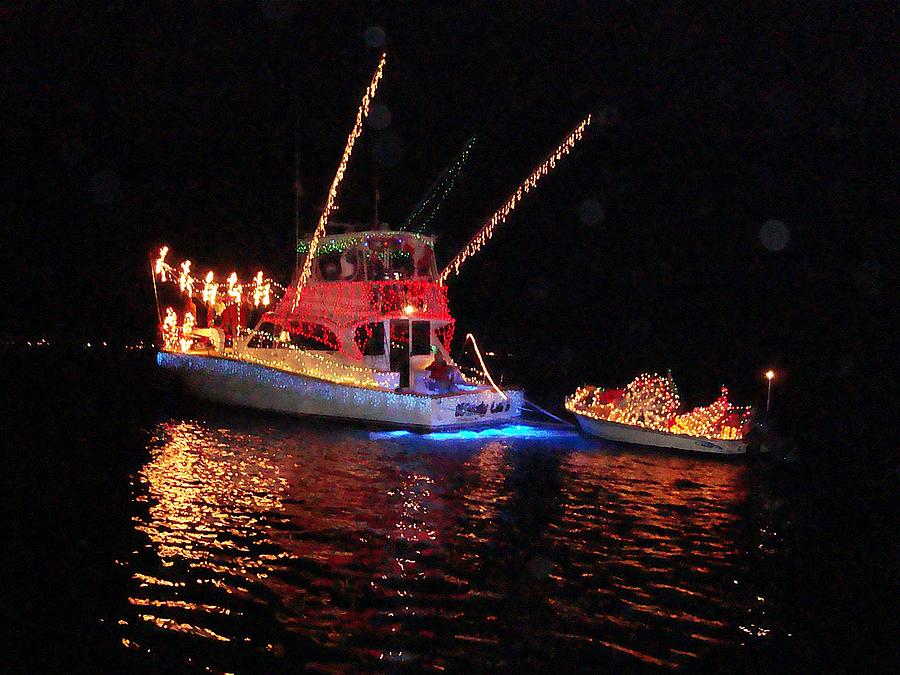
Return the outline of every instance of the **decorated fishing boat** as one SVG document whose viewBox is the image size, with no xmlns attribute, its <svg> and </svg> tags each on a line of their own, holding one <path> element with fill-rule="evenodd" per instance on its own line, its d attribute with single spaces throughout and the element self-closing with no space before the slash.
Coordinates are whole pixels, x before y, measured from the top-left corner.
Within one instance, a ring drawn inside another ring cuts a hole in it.
<svg viewBox="0 0 900 675">
<path fill-rule="evenodd" d="M 671 375 L 641 374 L 623 389 L 607 389 L 587 385 L 579 388 L 565 400 L 565 408 L 574 414 L 579 425 L 586 434 L 615 442 L 685 451 L 726 455 L 746 454 L 749 445 L 746 435 L 752 423 L 753 412 L 751 408 L 734 406 L 728 399 L 727 389 L 722 387 L 720 395 L 713 403 L 682 413 L 679 396 Z"/>
<path fill-rule="evenodd" d="M 157 364 L 179 376 L 195 396 L 223 403 L 292 414 L 360 421 L 421 430 L 505 424 L 521 415 L 525 395 L 520 389 L 499 387 L 491 377 L 472 337 L 481 368 L 478 377 L 463 374 L 449 353 L 456 323 L 449 310 L 446 281 L 466 259 L 475 254 L 524 197 L 581 138 L 591 118 L 585 118 L 477 231 L 464 249 L 440 272 L 436 264 L 433 238 L 411 228 L 360 227 L 332 222 L 339 187 L 386 63 L 383 56 L 365 93 L 317 225 L 309 238 L 298 243 L 297 265 L 290 283 L 282 286 L 261 272 L 243 283 L 234 272 L 218 281 L 213 270 L 195 279 L 191 260 L 172 265 L 167 261 L 168 247 L 162 247 L 152 264 L 162 343 Z M 172 304 L 159 301 L 168 291 L 178 295 Z M 441 184 L 431 191 L 445 194 L 448 186 Z"/>
<path fill-rule="evenodd" d="M 205 306 L 205 323 L 196 317 L 178 319 L 174 309 L 166 309 L 170 319 L 163 332 L 164 345 L 157 363 L 176 372 L 197 396 L 225 403 L 287 413 L 340 418 L 427 429 L 507 421 L 520 415 L 522 391 L 475 381 L 462 375 L 448 353 L 455 323 L 448 309 L 446 286 L 438 285 L 431 238 L 400 231 L 363 231 L 331 236 L 316 251 L 309 283 L 299 292 L 294 284 L 285 287 L 279 302 L 263 304 L 273 293 L 273 282 L 258 275 L 246 288 L 235 282 L 222 289 L 224 297 L 232 299 L 217 318 L 214 311 L 220 295 L 212 276 L 194 291 L 200 298 L 193 305 Z M 187 277 L 180 282 L 186 289 L 194 283 Z M 156 261 L 165 275 L 165 261 Z M 243 324 L 253 321 L 252 329 Z"/>
</svg>

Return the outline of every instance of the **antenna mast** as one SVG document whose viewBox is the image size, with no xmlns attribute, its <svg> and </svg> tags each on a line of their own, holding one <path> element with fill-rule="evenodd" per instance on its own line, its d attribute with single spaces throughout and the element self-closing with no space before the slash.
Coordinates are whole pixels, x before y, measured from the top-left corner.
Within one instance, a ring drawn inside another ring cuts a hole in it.
<svg viewBox="0 0 900 675">
<path fill-rule="evenodd" d="M 300 242 L 300 213 L 301 199 L 300 166 L 299 162 L 300 158 L 299 137 L 299 116 L 295 121 L 294 151 L 295 167 L 295 180 L 294 184 L 295 196 L 295 207 L 294 211 L 295 231 L 295 267 L 294 274 L 296 274 L 300 266 L 300 254 L 299 250 Z"/>
</svg>

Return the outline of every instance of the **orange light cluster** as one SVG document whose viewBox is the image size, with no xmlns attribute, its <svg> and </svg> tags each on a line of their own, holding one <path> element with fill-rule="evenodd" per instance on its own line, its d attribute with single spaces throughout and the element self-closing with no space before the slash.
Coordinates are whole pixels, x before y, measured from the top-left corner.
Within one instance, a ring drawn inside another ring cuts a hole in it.
<svg viewBox="0 0 900 675">
<path fill-rule="evenodd" d="M 182 292 L 186 292 L 193 297 L 193 288 L 194 280 L 190 273 L 191 264 L 192 264 L 190 260 L 186 260 L 180 264 L 181 271 L 179 275 L 179 287 Z"/>
<path fill-rule="evenodd" d="M 740 424 L 736 426 L 725 423 L 730 414 L 738 413 L 738 409 L 729 402 L 727 398 L 728 393 L 726 388 L 722 387 L 720 397 L 710 405 L 696 407 L 692 411 L 677 416 L 671 430 L 674 433 L 731 440 L 742 438 Z"/>
<path fill-rule="evenodd" d="M 271 300 L 270 297 L 270 283 L 264 280 L 262 271 L 258 271 L 256 276 L 254 279 L 254 292 L 253 290 L 254 305 L 258 307 L 261 303 L 264 306 L 269 306 Z"/>
<path fill-rule="evenodd" d="M 192 334 L 195 323 L 195 318 L 193 314 L 188 311 L 185 315 L 182 327 L 182 335 L 179 341 L 179 345 L 182 352 L 188 352 L 193 344 Z"/>
<path fill-rule="evenodd" d="M 368 114 L 371 101 L 374 97 L 383 72 L 387 53 L 383 53 L 375 72 L 364 94 L 358 110 L 354 125 L 348 137 L 343 154 L 327 196 L 326 203 L 310 242 L 309 248 L 297 284 L 298 298 L 299 292 L 308 282 L 312 272 L 312 262 L 315 258 L 319 241 L 325 232 L 326 225 L 335 207 L 338 189 L 347 167 L 355 142 L 362 132 L 363 122 Z"/>
<path fill-rule="evenodd" d="M 161 281 L 165 282 L 167 280 L 166 275 L 167 267 L 165 260 L 169 250 L 169 246 L 162 246 L 159 251 L 159 257 L 155 260 L 154 267 L 154 271 L 155 275 L 159 276 Z"/>
<path fill-rule="evenodd" d="M 567 155 L 582 138 L 585 130 L 591 124 L 591 115 L 587 115 L 551 154 L 518 186 L 516 190 L 479 230 L 460 253 L 443 269 L 438 278 L 439 283 L 443 284 L 452 272 L 458 274 L 460 267 L 466 259 L 477 253 L 492 236 L 496 226 L 503 223 L 516 206 L 532 188 L 536 187 L 540 180 L 554 169 L 558 161 Z"/>
<path fill-rule="evenodd" d="M 199 294 L 205 304 L 214 304 L 219 296 L 219 283 L 214 282 L 215 275 L 210 269 L 202 282 L 191 275 L 192 262 L 187 259 L 178 265 L 179 272 L 165 261 L 170 248 L 164 245 L 159 251 L 159 256 L 154 261 L 154 274 L 163 282 L 177 280 L 180 291 L 193 297 Z M 273 298 L 283 293 L 284 287 L 273 280 L 263 276 L 263 271 L 258 271 L 252 281 L 247 284 L 252 288 L 251 294 L 255 305 L 269 306 Z M 244 285 L 240 281 L 235 271 L 226 278 L 227 287 L 225 293 L 231 302 L 240 303 L 244 293 Z"/>
<path fill-rule="evenodd" d="M 263 275 L 262 271 L 258 271 L 251 281 L 246 284 L 240 282 L 236 272 L 232 272 L 222 284 L 215 282 L 215 275 L 213 271 L 208 271 L 202 280 L 192 276 L 192 264 L 189 259 L 178 264 L 177 268 L 167 263 L 166 258 L 170 250 L 168 246 L 164 246 L 159 249 L 159 255 L 153 262 L 154 277 L 158 277 L 160 281 L 177 283 L 179 292 L 193 298 L 199 296 L 207 307 L 215 306 L 217 301 L 224 300 L 225 305 L 237 304 L 239 318 L 244 298 L 251 299 L 256 306 L 268 307 L 274 299 L 283 294 L 284 287 Z M 187 311 L 179 327 L 177 313 L 169 306 L 160 328 L 166 350 L 188 352 L 194 343 L 192 335 L 196 320 L 195 315 Z M 220 285 L 225 288 L 220 292 Z"/>
<path fill-rule="evenodd" d="M 167 307 L 165 316 L 161 328 L 164 346 L 165 350 L 174 351 L 189 352 L 194 341 L 192 336 L 195 323 L 195 317 L 189 311 L 185 314 L 182 325 L 179 325 L 177 315 L 172 307 Z"/>
<path fill-rule="evenodd" d="M 242 284 L 238 283 L 238 278 L 235 272 L 232 272 L 227 281 L 228 286 L 227 289 L 227 295 L 236 303 L 240 303 L 242 295 Z"/>
<path fill-rule="evenodd" d="M 218 291 L 218 284 L 214 282 L 214 273 L 209 270 L 205 278 L 202 294 L 203 302 L 209 305 L 215 305 Z"/>
<path fill-rule="evenodd" d="M 180 348 L 180 328 L 179 330 L 177 315 L 171 306 L 166 308 L 166 315 L 163 321 L 161 329 L 164 345 L 167 350 L 174 350 Z"/>
<path fill-rule="evenodd" d="M 579 387 L 574 394 L 567 398 L 565 404 L 567 410 L 600 420 L 615 422 L 664 432 L 704 438 L 727 440 L 741 439 L 748 429 L 752 414 L 752 408 L 735 406 L 729 402 L 727 389 L 723 386 L 720 395 L 713 403 L 706 406 L 699 406 L 688 412 L 679 413 L 680 403 L 678 393 L 671 375 L 664 376 L 643 374 L 636 378 L 623 390 L 611 391 L 591 386 Z"/>
</svg>

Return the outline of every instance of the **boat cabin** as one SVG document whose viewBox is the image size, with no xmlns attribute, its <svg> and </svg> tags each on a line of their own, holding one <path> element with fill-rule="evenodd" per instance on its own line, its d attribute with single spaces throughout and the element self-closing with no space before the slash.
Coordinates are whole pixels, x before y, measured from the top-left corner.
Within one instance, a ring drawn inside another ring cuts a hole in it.
<svg viewBox="0 0 900 675">
<path fill-rule="evenodd" d="M 289 287 L 283 300 L 275 310 L 264 315 L 245 347 L 250 350 L 292 349 L 318 353 L 334 361 L 396 376 L 396 386 L 413 389 L 438 351 L 448 358 L 454 323 L 448 307 L 446 288 L 438 283 L 433 238 L 410 232 L 396 231 L 366 231 L 332 235 L 323 238 L 316 250 L 311 279 L 297 297 L 295 286 Z M 300 246 L 301 255 L 308 251 L 308 241 Z"/>
<path fill-rule="evenodd" d="M 433 238 L 410 232 L 367 231 L 326 236 L 318 245 L 313 266 L 313 282 L 393 281 L 414 279 L 434 281 L 437 277 Z M 309 242 L 303 242 L 298 250 L 302 253 L 308 252 Z"/>
</svg>

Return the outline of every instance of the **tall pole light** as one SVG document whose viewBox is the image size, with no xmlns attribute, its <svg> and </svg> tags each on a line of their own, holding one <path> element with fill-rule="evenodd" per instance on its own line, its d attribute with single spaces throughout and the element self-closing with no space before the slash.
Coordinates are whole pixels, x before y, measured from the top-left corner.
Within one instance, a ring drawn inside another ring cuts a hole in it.
<svg viewBox="0 0 900 675">
<path fill-rule="evenodd" d="M 416 310 L 413 304 L 409 303 L 403 307 L 403 312 L 407 319 L 407 361 L 406 365 L 407 369 L 406 376 L 408 388 L 413 388 L 415 384 L 411 361 L 413 337 L 412 334 L 413 325 L 412 318 Z"/>
<path fill-rule="evenodd" d="M 771 369 L 766 371 L 765 376 L 767 380 L 767 401 L 766 410 L 768 413 L 771 409 L 772 393 L 772 384 L 775 377 L 775 372 Z"/>
</svg>

